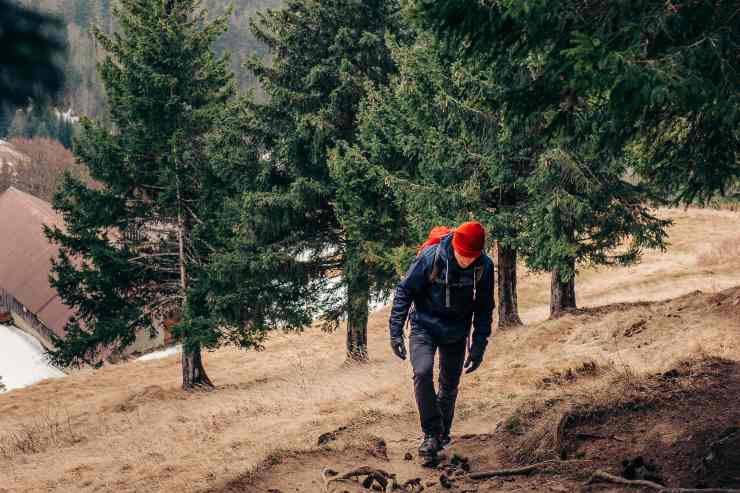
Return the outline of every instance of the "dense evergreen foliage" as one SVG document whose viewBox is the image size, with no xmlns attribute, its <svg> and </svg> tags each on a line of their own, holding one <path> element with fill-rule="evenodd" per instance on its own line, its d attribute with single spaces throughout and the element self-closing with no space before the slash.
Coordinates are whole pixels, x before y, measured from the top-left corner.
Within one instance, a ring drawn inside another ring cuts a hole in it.
<svg viewBox="0 0 740 493">
<path fill-rule="evenodd" d="M 553 114 L 547 130 L 554 135 L 571 123 L 578 110 L 597 101 L 609 123 L 607 131 L 600 131 L 600 145 L 617 153 L 637 152 L 637 170 L 672 199 L 680 201 L 705 200 L 735 184 L 740 174 L 740 95 L 736 89 L 740 83 L 738 1 L 689 0 L 661 2 L 646 0 L 544 2 L 539 0 L 480 2 L 469 0 L 444 0 L 435 2 L 409 2 L 409 12 L 423 25 L 431 28 L 450 45 L 462 48 L 469 56 L 488 59 L 497 69 L 508 90 L 503 96 L 515 112 Z"/>
<path fill-rule="evenodd" d="M 111 37 L 97 31 L 97 39 L 109 55 L 100 69 L 111 104 L 111 118 L 117 131 L 111 132 L 99 122 L 85 120 L 75 151 L 101 186 L 91 188 L 70 177 L 54 200 L 55 207 L 64 215 L 67 229 L 48 231 L 50 238 L 61 246 L 61 255 L 54 265 L 54 284 L 65 303 L 78 309 L 78 315 L 66 326 L 66 337 L 54 339 L 53 361 L 66 366 L 98 361 L 100 352 L 125 349 L 143 331 L 153 331 L 164 317 L 180 320 L 173 330 L 183 344 L 183 387 L 211 386 L 201 362 L 200 349 L 236 340 L 246 347 L 252 343 L 245 325 L 230 326 L 213 314 L 206 298 L 209 255 L 218 248 L 222 236 L 217 233 L 224 199 L 234 192 L 233 171 L 217 167 L 221 161 L 209 159 L 209 141 L 217 136 L 235 88 L 226 58 L 216 56 L 211 47 L 227 26 L 224 18 L 208 23 L 196 0 L 122 0 L 119 18 L 121 36 Z"/>
<path fill-rule="evenodd" d="M 294 327 L 302 325 L 320 313 L 327 328 L 333 328 L 346 316 L 348 328 L 347 353 L 351 359 L 365 359 L 368 306 L 372 296 L 387 293 L 395 278 L 389 252 L 403 241 L 404 217 L 399 213 L 383 175 L 373 172 L 356 159 L 350 147 L 357 139 L 357 111 L 369 84 L 386 84 L 395 67 L 384 36 L 399 37 L 400 29 L 397 3 L 384 0 L 361 2 L 292 0 L 282 10 L 271 10 L 259 15 L 252 26 L 257 37 L 268 46 L 272 59 L 268 65 L 255 58 L 250 64 L 270 100 L 265 104 L 253 104 L 254 127 L 249 131 L 262 153 L 260 164 L 264 187 L 247 195 L 244 203 L 242 249 L 260 252 L 258 259 L 244 257 L 244 262 L 259 262 L 279 300 L 287 298 L 278 291 L 300 289 L 307 295 L 297 303 L 279 307 L 262 321 Z M 254 278 L 262 283 L 264 275 Z"/>
<path fill-rule="evenodd" d="M 9 138 L 49 138 L 59 141 L 66 149 L 71 149 L 76 124 L 69 118 L 53 110 L 51 106 L 43 104 L 32 104 L 27 110 L 19 109 L 7 123 L 5 134 Z"/>
</svg>

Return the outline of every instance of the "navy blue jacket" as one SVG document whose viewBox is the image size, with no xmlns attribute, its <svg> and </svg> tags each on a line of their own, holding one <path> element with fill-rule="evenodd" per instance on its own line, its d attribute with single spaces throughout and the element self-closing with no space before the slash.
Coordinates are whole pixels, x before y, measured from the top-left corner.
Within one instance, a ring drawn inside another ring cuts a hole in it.
<svg viewBox="0 0 740 493">
<path fill-rule="evenodd" d="M 484 252 L 469 268 L 461 269 L 456 262 L 451 244 L 452 234 L 448 234 L 439 244 L 428 247 L 421 252 L 412 264 L 403 280 L 397 286 L 389 324 L 391 337 L 400 337 L 412 304 L 414 308 L 410 315 L 412 331 L 423 331 L 429 333 L 440 344 L 456 342 L 468 337 L 472 323 L 474 327 L 470 355 L 482 357 L 491 331 L 494 302 L 494 287 L 493 262 Z M 430 282 L 437 247 L 437 275 L 434 282 Z"/>
</svg>

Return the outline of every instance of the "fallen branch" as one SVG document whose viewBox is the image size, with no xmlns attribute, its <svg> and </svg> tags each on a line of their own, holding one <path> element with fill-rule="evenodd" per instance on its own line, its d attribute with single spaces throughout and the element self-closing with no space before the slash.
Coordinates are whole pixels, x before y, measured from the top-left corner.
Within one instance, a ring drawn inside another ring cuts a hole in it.
<svg viewBox="0 0 740 493">
<path fill-rule="evenodd" d="M 523 475 L 547 466 L 554 464 L 566 464 L 576 462 L 592 462 L 587 460 L 550 460 L 526 466 L 515 468 L 510 468 L 474 473 L 470 474 L 470 479 L 478 480 L 489 479 L 495 477 L 502 476 Z"/>
<path fill-rule="evenodd" d="M 671 488 L 646 480 L 630 480 L 601 471 L 597 469 L 586 484 L 592 484 L 601 481 L 628 486 L 648 488 L 655 490 L 661 493 L 740 493 L 739 489 L 718 489 L 714 488 L 706 489 L 682 488 Z"/>
</svg>

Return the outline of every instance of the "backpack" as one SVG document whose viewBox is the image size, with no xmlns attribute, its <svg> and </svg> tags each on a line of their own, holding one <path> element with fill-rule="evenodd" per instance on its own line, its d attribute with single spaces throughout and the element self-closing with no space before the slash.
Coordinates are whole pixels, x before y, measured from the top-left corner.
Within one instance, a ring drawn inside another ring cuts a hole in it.
<svg viewBox="0 0 740 493">
<path fill-rule="evenodd" d="M 430 284 L 434 284 L 437 280 L 439 273 L 439 243 L 442 241 L 440 237 L 436 242 L 432 269 L 428 279 Z M 473 273 L 473 303 L 476 299 L 477 289 L 477 285 L 480 281 L 482 277 L 484 266 L 481 265 L 474 268 Z M 447 308 L 450 308 L 450 300 L 451 296 L 450 291 L 450 287 L 447 279 L 444 280 L 445 288 L 445 304 Z"/>
</svg>

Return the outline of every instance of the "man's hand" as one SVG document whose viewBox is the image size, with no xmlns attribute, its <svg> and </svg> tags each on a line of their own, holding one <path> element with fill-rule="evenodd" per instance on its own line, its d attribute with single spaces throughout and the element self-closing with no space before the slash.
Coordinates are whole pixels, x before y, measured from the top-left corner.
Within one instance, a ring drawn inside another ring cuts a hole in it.
<svg viewBox="0 0 740 493">
<path fill-rule="evenodd" d="M 402 360 L 406 360 L 406 348 L 404 339 L 403 335 L 399 337 L 391 337 L 391 347 L 395 355 Z"/>
<path fill-rule="evenodd" d="M 471 373 L 477 369 L 480 365 L 482 361 L 482 354 L 481 356 L 469 354 L 464 365 L 466 374 Z"/>
</svg>

